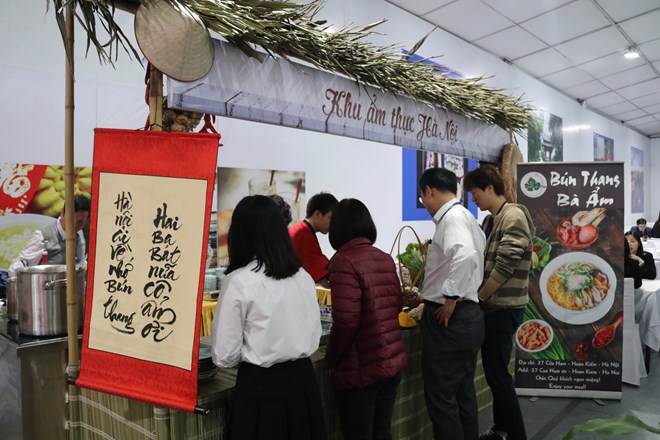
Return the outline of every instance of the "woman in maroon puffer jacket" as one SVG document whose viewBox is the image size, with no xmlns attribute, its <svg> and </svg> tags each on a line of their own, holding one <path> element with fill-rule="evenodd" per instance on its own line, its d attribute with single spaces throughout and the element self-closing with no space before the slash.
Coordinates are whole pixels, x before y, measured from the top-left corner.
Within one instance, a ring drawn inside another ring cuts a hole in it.
<svg viewBox="0 0 660 440">
<path fill-rule="evenodd" d="M 401 370 L 407 366 L 407 358 L 398 321 L 398 314 L 402 307 L 401 287 L 392 257 L 373 246 L 377 233 L 371 216 L 366 206 L 357 199 L 344 199 L 334 208 L 329 230 L 329 239 L 332 246 L 337 251 L 328 264 L 329 276 L 332 291 L 333 323 L 325 358 L 333 371 L 336 398 L 343 432 L 345 440 L 358 439 L 391 439 L 391 419 Z"/>
</svg>

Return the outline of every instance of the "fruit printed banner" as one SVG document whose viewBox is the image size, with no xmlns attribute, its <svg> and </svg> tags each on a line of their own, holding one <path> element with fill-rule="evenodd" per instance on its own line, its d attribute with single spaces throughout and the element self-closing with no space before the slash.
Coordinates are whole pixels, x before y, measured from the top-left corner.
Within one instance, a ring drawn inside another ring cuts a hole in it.
<svg viewBox="0 0 660 440">
<path fill-rule="evenodd" d="M 624 163 L 600 162 L 594 163 L 518 164 L 518 201 L 529 209 L 537 231 L 533 243 L 532 268 L 529 281 L 529 302 L 521 324 L 515 333 L 516 355 L 515 375 L 517 394 L 522 395 L 578 397 L 621 399 L 623 292 L 624 220 Z"/>
<path fill-rule="evenodd" d="M 0 163 L 0 215 L 28 213 L 57 217 L 64 208 L 64 166 L 51 165 Z M 91 195 L 91 179 L 92 171 L 91 167 L 75 167 L 74 172 L 74 193 Z"/>
<path fill-rule="evenodd" d="M 180 410 L 193 411 L 197 403 L 197 371 L 202 292 L 219 135 L 191 133 L 143 132 L 123 130 L 95 129 L 94 170 L 86 305 L 81 370 L 76 385 Z"/>
<path fill-rule="evenodd" d="M 18 256 L 21 250 L 25 246 L 35 230 L 51 224 L 59 215 L 64 207 L 64 167 L 57 165 L 0 163 L 0 286 L 4 285 L 3 273 L 9 266 L 12 260 Z M 75 167 L 74 172 L 74 193 L 91 196 L 91 183 L 92 171 L 91 167 Z"/>
</svg>

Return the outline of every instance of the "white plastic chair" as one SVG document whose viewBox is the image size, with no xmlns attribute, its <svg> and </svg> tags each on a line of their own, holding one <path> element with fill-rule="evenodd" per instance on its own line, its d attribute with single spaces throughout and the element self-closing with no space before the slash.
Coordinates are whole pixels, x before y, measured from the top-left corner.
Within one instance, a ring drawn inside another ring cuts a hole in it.
<svg viewBox="0 0 660 440">
<path fill-rule="evenodd" d="M 624 278 L 624 295 L 623 306 L 624 310 L 623 331 L 623 338 L 622 381 L 629 384 L 639 386 L 641 378 L 647 377 L 646 370 L 644 364 L 644 358 L 639 330 L 639 326 L 635 321 L 634 288 L 634 280 L 631 278 Z"/>
</svg>

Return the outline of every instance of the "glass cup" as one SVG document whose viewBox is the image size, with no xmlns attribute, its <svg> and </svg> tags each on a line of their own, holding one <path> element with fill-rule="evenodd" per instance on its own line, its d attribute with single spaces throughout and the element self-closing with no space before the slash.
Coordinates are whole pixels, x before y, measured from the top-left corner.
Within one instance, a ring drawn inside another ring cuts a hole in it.
<svg viewBox="0 0 660 440">
<path fill-rule="evenodd" d="M 277 194 L 276 185 L 276 181 L 273 179 L 271 184 L 268 183 L 268 180 L 260 177 L 255 177 L 248 180 L 249 195 L 265 195 L 265 196 Z"/>
</svg>

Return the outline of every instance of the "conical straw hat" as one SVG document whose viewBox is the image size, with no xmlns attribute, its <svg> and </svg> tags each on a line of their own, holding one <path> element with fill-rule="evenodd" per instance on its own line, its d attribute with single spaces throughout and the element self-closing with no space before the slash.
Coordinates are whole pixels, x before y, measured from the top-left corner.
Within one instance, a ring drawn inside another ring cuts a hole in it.
<svg viewBox="0 0 660 440">
<path fill-rule="evenodd" d="M 207 30 L 195 12 L 185 8 L 179 9 L 166 0 L 142 0 L 135 16 L 135 35 L 140 48 L 149 62 L 166 75 L 180 81 L 194 81 L 206 75 L 211 69 L 214 58 L 214 50 L 212 41 Z"/>
</svg>

